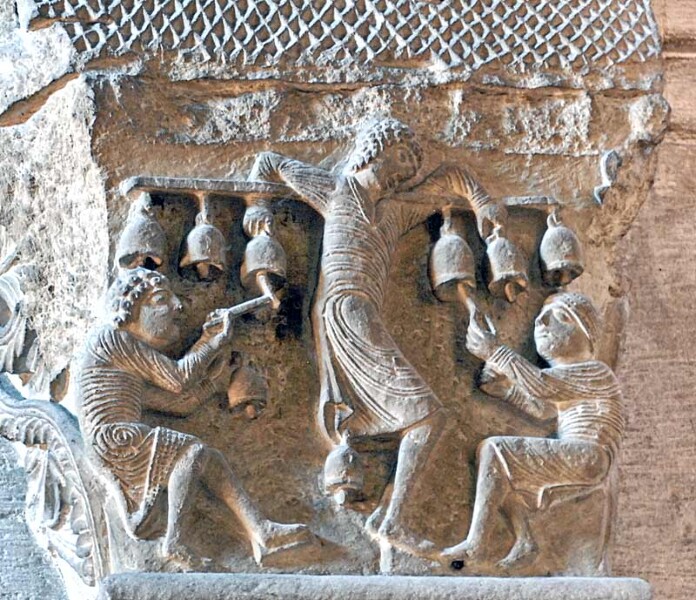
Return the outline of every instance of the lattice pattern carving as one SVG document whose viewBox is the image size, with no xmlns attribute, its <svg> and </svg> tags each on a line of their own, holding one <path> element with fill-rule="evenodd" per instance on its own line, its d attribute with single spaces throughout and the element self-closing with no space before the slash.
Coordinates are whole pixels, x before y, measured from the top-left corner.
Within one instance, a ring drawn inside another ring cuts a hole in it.
<svg viewBox="0 0 696 600">
<path fill-rule="evenodd" d="M 422 2 L 406 0 L 38 0 L 39 16 L 63 21 L 78 52 L 92 56 L 154 50 L 197 50 L 208 60 L 266 66 L 281 64 L 342 66 L 400 62 L 405 63 L 433 60 L 447 67 L 474 70 L 498 60 L 506 64 L 580 68 L 589 64 L 612 65 L 631 59 L 645 60 L 658 54 L 660 45 L 655 22 L 648 0 L 453 0 Z"/>
</svg>

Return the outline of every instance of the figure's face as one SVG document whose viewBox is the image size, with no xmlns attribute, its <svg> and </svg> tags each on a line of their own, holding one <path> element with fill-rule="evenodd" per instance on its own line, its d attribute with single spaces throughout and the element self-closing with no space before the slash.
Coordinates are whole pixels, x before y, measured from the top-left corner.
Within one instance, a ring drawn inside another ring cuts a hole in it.
<svg viewBox="0 0 696 600">
<path fill-rule="evenodd" d="M 362 175 L 374 185 L 378 186 L 384 193 L 394 190 L 400 183 L 409 179 L 416 174 L 417 159 L 407 144 L 394 144 L 381 152 L 368 164 L 362 170 Z"/>
<path fill-rule="evenodd" d="M 165 349 L 177 341 L 180 336 L 180 330 L 178 322 L 183 307 L 179 299 L 167 288 L 161 287 L 150 291 L 141 299 L 138 311 L 137 319 L 133 322 L 135 335 L 152 347 L 159 349 Z"/>
<path fill-rule="evenodd" d="M 588 338 L 568 309 L 564 306 L 551 302 L 543 307 L 535 322 L 534 337 L 538 353 L 550 364 L 559 363 L 582 362 L 592 358 L 592 348 Z"/>
</svg>

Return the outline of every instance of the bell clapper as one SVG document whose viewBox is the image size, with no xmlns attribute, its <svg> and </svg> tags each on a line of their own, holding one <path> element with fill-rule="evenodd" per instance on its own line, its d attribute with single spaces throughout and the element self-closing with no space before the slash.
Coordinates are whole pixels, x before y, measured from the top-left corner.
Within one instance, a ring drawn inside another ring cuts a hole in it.
<svg viewBox="0 0 696 600">
<path fill-rule="evenodd" d="M 464 281 L 459 281 L 457 284 L 457 294 L 460 302 L 466 306 L 469 312 L 471 317 L 478 309 L 477 305 L 473 297 L 473 291 Z"/>
<path fill-rule="evenodd" d="M 268 271 L 261 271 L 256 274 L 257 285 L 262 292 L 264 297 L 269 298 L 270 305 L 273 310 L 278 310 L 280 304 L 280 300 L 276 292 L 271 283 Z"/>
<path fill-rule="evenodd" d="M 227 244 L 223 234 L 211 222 L 208 195 L 204 193 L 196 194 L 196 200 L 198 204 L 198 212 L 196 216 L 194 229 L 189 233 L 186 239 L 186 252 L 180 263 L 180 267 L 194 267 L 200 280 L 207 281 L 215 279 L 224 272 L 226 265 L 226 255 Z"/>
</svg>

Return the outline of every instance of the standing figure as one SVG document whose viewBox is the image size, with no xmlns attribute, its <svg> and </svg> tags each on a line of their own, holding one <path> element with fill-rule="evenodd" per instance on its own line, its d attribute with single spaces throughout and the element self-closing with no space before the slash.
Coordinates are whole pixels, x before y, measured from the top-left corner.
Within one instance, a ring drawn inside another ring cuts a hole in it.
<svg viewBox="0 0 696 600">
<path fill-rule="evenodd" d="M 617 380 L 610 367 L 596 359 L 600 328 L 599 315 L 589 299 L 579 293 L 565 292 L 548 297 L 535 323 L 534 337 L 538 353 L 550 366 L 541 370 L 499 342 L 493 332 L 483 325 L 480 315 L 472 315 L 468 331 L 467 347 L 474 355 L 486 361 L 481 388 L 540 421 L 557 420 L 556 439 L 528 437 L 494 437 L 486 439 L 478 448 L 478 479 L 471 525 L 467 540 L 442 552 L 442 559 L 456 567 L 474 567 L 484 561 L 495 545 L 493 538 L 501 516 L 505 517 L 513 532 L 516 541 L 499 566 L 509 568 L 530 562 L 539 550 L 529 528 L 528 513 L 545 509 L 568 494 L 577 498 L 601 488 L 605 493 L 605 523 L 611 516 L 611 482 L 624 428 L 621 391 Z M 602 551 L 606 550 L 606 526 Z"/>
<path fill-rule="evenodd" d="M 334 442 L 392 437 L 399 443 L 391 500 L 368 520 L 368 527 L 383 541 L 414 554 L 430 552 L 401 524 L 401 509 L 443 428 L 445 417 L 440 400 L 404 356 L 384 324 L 382 314 L 390 268 L 400 237 L 453 199 L 476 213 L 480 234 L 485 237 L 497 226 L 502 225 L 506 215 L 504 206 L 492 200 L 475 180 L 460 169 L 445 166 L 409 193 L 412 202 L 392 196 L 399 185 L 414 177 L 421 166 L 422 152 L 411 129 L 399 121 L 387 118 L 366 123 L 359 132 L 354 145 L 336 173 L 267 151 L 258 156 L 248 179 L 285 183 L 325 219 L 319 280 L 313 308 L 313 325 L 321 385 L 319 421 L 325 432 Z M 248 208 L 245 218 L 245 231 L 251 236 L 271 227 L 272 215 L 267 206 L 259 203 Z"/>
<path fill-rule="evenodd" d="M 257 562 L 261 563 L 264 556 L 290 547 L 308 539 L 310 534 L 304 525 L 283 525 L 264 518 L 247 495 L 222 453 L 205 445 L 196 437 L 161 427 L 149 427 L 142 422 L 143 408 L 181 416 L 190 414 L 215 392 L 222 391 L 229 381 L 229 370 L 225 376 L 225 357 L 229 358 L 232 326 L 228 312 L 209 315 L 201 337 L 179 361 L 170 358 L 163 352 L 181 337 L 176 318 L 182 309 L 181 303 L 173 293 L 166 277 L 158 272 L 137 268 L 120 272 L 108 293 L 107 322 L 93 331 L 82 356 L 77 376 L 79 416 L 83 435 L 96 460 L 115 480 L 124 500 L 128 533 L 136 538 L 145 537 L 165 490 L 167 499 L 167 527 L 163 542 L 164 556 L 186 568 L 194 567 L 195 561 L 180 540 L 180 519 L 193 502 L 193 495 L 199 482 L 222 501 L 240 520 L 250 539 Z"/>
</svg>

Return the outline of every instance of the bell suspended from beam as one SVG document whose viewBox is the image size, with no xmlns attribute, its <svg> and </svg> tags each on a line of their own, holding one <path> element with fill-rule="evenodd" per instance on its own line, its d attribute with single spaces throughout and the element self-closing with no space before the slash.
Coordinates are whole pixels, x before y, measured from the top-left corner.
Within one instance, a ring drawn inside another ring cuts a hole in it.
<svg viewBox="0 0 696 600">
<path fill-rule="evenodd" d="M 518 296 L 528 288 L 527 259 L 515 246 L 512 242 L 503 236 L 502 226 L 496 226 L 492 234 L 486 240 L 490 274 L 489 291 L 496 297 L 506 298 L 508 302 L 514 302 Z"/>
<path fill-rule="evenodd" d="M 540 259 L 543 279 L 546 285 L 553 287 L 562 287 L 567 285 L 582 274 L 584 270 L 582 247 L 574 231 L 562 224 L 555 210 L 547 219 L 547 229 L 542 239 L 540 247 Z"/>
<path fill-rule="evenodd" d="M 443 209 L 443 223 L 440 230 L 440 237 L 433 247 L 430 257 L 429 269 L 431 284 L 437 298 L 444 302 L 448 302 L 462 300 L 462 294 L 472 294 L 476 288 L 476 267 L 473 253 L 463 236 L 457 231 L 453 223 L 450 209 Z"/>
<path fill-rule="evenodd" d="M 210 223 L 209 207 L 207 197 L 200 200 L 200 210 L 196 217 L 196 225 L 187 236 L 186 243 L 186 251 L 180 263 L 181 268 L 194 266 L 201 280 L 208 281 L 216 279 L 225 271 L 227 264 L 226 258 L 227 244 L 224 236 L 221 231 Z"/>
<path fill-rule="evenodd" d="M 272 298 L 272 309 L 277 310 L 281 302 L 275 293 L 278 288 L 282 287 L 286 279 L 287 261 L 283 247 L 272 235 L 271 224 L 265 229 L 254 236 L 247 244 L 241 269 L 241 282 L 245 288 Z"/>
<path fill-rule="evenodd" d="M 163 264 L 166 254 L 167 244 L 165 232 L 153 215 L 151 196 L 147 193 L 142 193 L 131 207 L 126 225 L 119 239 L 117 247 L 115 260 L 118 267 L 126 269 L 141 267 L 151 270 L 156 270 Z"/>
</svg>

